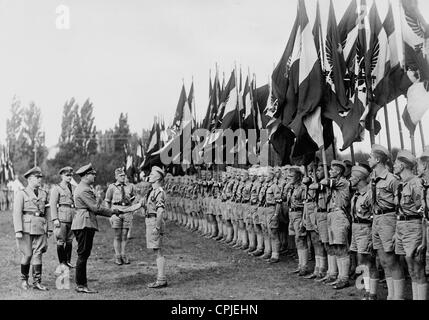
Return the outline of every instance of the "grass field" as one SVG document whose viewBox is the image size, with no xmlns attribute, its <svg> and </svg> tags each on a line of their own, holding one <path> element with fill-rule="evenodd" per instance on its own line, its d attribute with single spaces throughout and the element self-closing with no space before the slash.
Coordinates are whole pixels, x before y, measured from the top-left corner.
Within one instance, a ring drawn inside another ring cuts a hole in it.
<svg viewBox="0 0 429 320">
<path fill-rule="evenodd" d="M 131 265 L 116 266 L 113 262 L 113 233 L 106 218 L 99 218 L 100 232 L 96 233 L 92 254 L 88 262 L 88 271 L 89 287 L 98 290 L 99 294 L 89 295 L 76 294 L 74 290 L 74 271 L 70 272 L 72 276 L 71 290 L 57 290 L 55 286 L 57 261 L 54 239 L 50 237 L 48 252 L 43 255 L 43 284 L 50 288 L 49 292 L 25 291 L 20 290 L 20 254 L 16 247 L 14 236 L 11 213 L 5 212 L 0 214 L 0 299 L 60 299 L 64 300 L 83 299 L 236 299 L 267 299 L 272 300 L 287 299 L 308 300 L 317 299 L 361 299 L 363 294 L 354 285 L 337 292 L 329 286 L 289 274 L 298 264 L 293 259 L 282 257 L 282 262 L 272 265 L 249 256 L 240 250 L 232 249 L 213 240 L 204 238 L 181 228 L 172 223 L 167 223 L 165 249 L 169 287 L 157 290 L 147 288 L 146 284 L 154 280 L 156 275 L 155 257 L 145 246 L 144 219 L 137 215 L 134 220 L 133 237 L 128 248 Z M 72 262 L 76 263 L 75 241 Z"/>
</svg>

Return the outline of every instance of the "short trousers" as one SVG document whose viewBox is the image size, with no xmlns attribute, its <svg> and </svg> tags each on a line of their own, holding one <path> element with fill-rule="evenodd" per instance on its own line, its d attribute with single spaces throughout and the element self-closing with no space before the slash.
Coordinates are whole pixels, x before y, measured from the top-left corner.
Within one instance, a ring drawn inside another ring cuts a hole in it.
<svg viewBox="0 0 429 320">
<path fill-rule="evenodd" d="M 147 248 L 150 249 L 157 249 L 161 248 L 162 244 L 162 241 L 165 229 L 164 222 L 162 222 L 161 228 L 159 232 L 154 234 L 154 230 L 156 226 L 156 222 L 157 218 L 155 217 L 150 217 L 152 218 L 147 218 L 145 219 L 146 229 L 146 238 Z"/>
<path fill-rule="evenodd" d="M 319 235 L 320 241 L 323 243 L 329 243 L 328 228 L 327 221 L 327 217 L 328 213 L 326 212 L 316 212 L 316 221 L 317 231 Z"/>
<path fill-rule="evenodd" d="M 373 219 L 372 230 L 372 234 L 373 248 L 376 250 L 383 249 L 384 252 L 394 252 L 395 246 L 393 240 L 396 230 L 396 215 L 395 211 L 390 213 L 380 215 L 374 215 Z"/>
<path fill-rule="evenodd" d="M 306 213 L 306 218 L 304 222 L 304 225 L 307 231 L 311 231 L 315 230 L 316 224 L 316 211 L 317 207 L 315 203 L 313 202 L 308 202 L 304 204 L 304 213 Z"/>
<path fill-rule="evenodd" d="M 336 210 L 328 213 L 327 219 L 328 231 L 329 245 L 345 245 L 349 246 L 348 235 L 350 228 L 350 223 L 342 210 Z"/>
<path fill-rule="evenodd" d="M 416 249 L 422 244 L 423 237 L 422 226 L 422 220 L 410 220 L 408 221 L 397 221 L 396 227 L 395 242 L 395 253 L 398 255 L 406 255 L 406 257 L 414 257 Z"/>
<path fill-rule="evenodd" d="M 301 230 L 300 226 L 302 219 L 303 213 L 300 211 L 289 211 L 289 235 L 293 235 L 296 237 L 304 237 L 307 235 L 306 230 Z"/>
<path fill-rule="evenodd" d="M 279 227 L 279 220 L 278 215 L 276 211 L 276 206 L 272 206 L 270 207 L 266 207 L 264 211 L 265 225 L 268 229 L 278 229 Z"/>
<path fill-rule="evenodd" d="M 112 228 L 116 229 L 117 228 L 130 228 L 132 224 L 133 217 L 133 213 L 131 212 L 129 212 L 118 216 L 116 215 L 112 215 L 109 219 L 110 223 Z"/>
<path fill-rule="evenodd" d="M 350 251 L 356 252 L 360 254 L 372 254 L 372 225 L 367 224 L 352 223 L 352 235 L 351 240 Z"/>
</svg>

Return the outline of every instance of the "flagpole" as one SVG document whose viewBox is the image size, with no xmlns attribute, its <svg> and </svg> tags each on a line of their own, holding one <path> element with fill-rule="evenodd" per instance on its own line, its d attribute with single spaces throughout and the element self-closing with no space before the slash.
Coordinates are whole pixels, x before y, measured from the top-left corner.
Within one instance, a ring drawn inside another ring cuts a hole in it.
<svg viewBox="0 0 429 320">
<path fill-rule="evenodd" d="M 385 120 L 386 132 L 388 148 L 389 152 L 392 153 L 392 149 L 390 133 L 389 121 L 388 116 L 387 105 L 384 105 L 384 114 Z"/>
<path fill-rule="evenodd" d="M 323 166 L 325 179 L 329 178 L 328 177 L 327 160 L 326 155 L 326 151 L 324 146 L 323 144 L 321 148 L 322 158 Z"/>
<path fill-rule="evenodd" d="M 422 147 L 422 151 L 424 151 L 425 147 L 425 142 L 423 128 L 422 121 L 419 121 L 419 127 L 421 138 Z"/>
<path fill-rule="evenodd" d="M 351 158 L 351 160 L 354 166 L 355 163 L 355 157 L 354 146 L 352 142 L 350 146 Z"/>
<path fill-rule="evenodd" d="M 412 133 L 410 132 L 411 148 L 412 154 L 415 156 L 416 155 L 416 151 L 415 142 L 414 132 Z"/>
<path fill-rule="evenodd" d="M 400 138 L 401 150 L 405 149 L 404 148 L 404 139 L 402 127 L 400 115 L 399 106 L 397 98 L 395 100 L 396 111 L 398 123 L 399 132 Z"/>
<path fill-rule="evenodd" d="M 234 69 L 235 85 L 237 97 L 236 110 L 237 110 L 239 126 L 239 137 L 237 143 L 237 164 L 237 168 L 239 167 L 238 162 L 239 150 L 241 143 L 241 117 L 239 103 L 238 99 L 240 99 L 240 97 L 238 85 L 238 82 L 237 65 L 235 61 Z"/>
</svg>

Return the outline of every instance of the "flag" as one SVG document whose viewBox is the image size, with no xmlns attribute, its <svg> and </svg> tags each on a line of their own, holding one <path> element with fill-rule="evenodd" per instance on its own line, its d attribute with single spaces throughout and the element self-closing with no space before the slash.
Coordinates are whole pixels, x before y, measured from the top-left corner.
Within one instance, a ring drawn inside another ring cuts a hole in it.
<svg viewBox="0 0 429 320">
<path fill-rule="evenodd" d="M 204 118 L 201 127 L 205 129 L 209 130 L 209 126 L 211 122 L 211 117 L 213 110 L 213 89 L 211 77 L 209 75 L 209 101 L 205 117 Z"/>
<path fill-rule="evenodd" d="M 187 102 L 187 100 L 185 88 L 183 83 L 176 110 L 172 125 L 171 127 L 177 132 L 180 129 L 181 125 L 182 117 L 184 110 L 185 105 Z"/>
<path fill-rule="evenodd" d="M 369 119 L 375 119 L 377 113 L 380 108 L 387 104 L 389 88 L 390 58 L 390 49 L 388 43 L 388 37 L 380 19 L 375 1 L 374 1 L 369 13 L 370 37 L 370 46 L 366 56 L 365 71 L 368 80 L 367 87 L 369 95 Z"/>
<path fill-rule="evenodd" d="M 218 120 L 219 123 L 221 123 L 220 128 L 224 130 L 230 128 L 234 130 L 238 128 L 238 89 L 236 86 L 236 78 L 235 70 L 233 70 L 230 77 L 228 82 L 223 92 L 221 99 L 220 110 Z"/>
<path fill-rule="evenodd" d="M 321 66 L 316 47 L 313 31 L 307 13 L 304 0 L 299 0 L 298 16 L 299 22 L 300 42 L 298 84 L 298 98 L 296 110 L 296 114 L 293 119 L 289 127 L 296 137 L 293 157 L 298 157 L 310 152 L 318 151 L 313 149 L 305 142 L 304 136 L 308 135 L 303 121 L 307 116 L 311 115 L 320 104 L 322 95 L 322 75 Z"/>
<path fill-rule="evenodd" d="M 407 92 L 407 96 L 408 100 L 402 116 L 404 123 L 412 135 L 414 133 L 416 126 L 423 116 L 429 107 L 428 100 L 429 102 L 429 93 L 425 86 L 423 82 L 417 82 L 410 86 Z"/>
<path fill-rule="evenodd" d="M 415 71 L 419 71 L 421 80 L 429 80 L 429 65 L 427 55 L 428 46 L 427 39 L 429 36 L 429 28 L 419 11 L 417 4 L 417 0 L 401 0 L 401 9 L 400 11 L 402 31 L 402 35 L 404 50 L 405 67 Z"/>
<path fill-rule="evenodd" d="M 356 51 L 356 47 L 359 27 L 359 22 L 360 24 L 363 18 L 359 18 L 357 10 L 357 0 L 352 0 L 346 10 L 342 18 L 338 24 L 338 31 L 343 51 L 343 56 L 348 70 L 350 70 L 351 74 L 354 74 L 354 67 Z M 354 92 L 354 88 L 352 85 L 352 89 Z M 361 12 L 361 14 L 365 12 Z"/>
<path fill-rule="evenodd" d="M 408 88 L 412 85 L 411 81 L 402 67 L 401 67 L 398 55 L 398 48 L 395 30 L 395 26 L 392 5 L 390 1 L 389 6 L 388 12 L 385 19 L 383 23 L 383 27 L 386 33 L 388 39 L 388 43 L 390 54 L 390 71 L 388 76 L 389 86 L 389 90 L 388 94 L 387 103 L 389 103 L 401 95 L 406 95 Z"/>
<path fill-rule="evenodd" d="M 278 128 L 281 122 L 281 119 L 276 117 L 278 105 L 278 101 L 275 97 L 273 93 L 273 92 L 270 79 L 269 78 L 268 85 L 268 95 L 265 108 L 264 113 L 269 120 L 267 124 L 266 125 L 266 129 L 268 129 L 268 135 L 270 141 L 272 137 Z"/>
</svg>

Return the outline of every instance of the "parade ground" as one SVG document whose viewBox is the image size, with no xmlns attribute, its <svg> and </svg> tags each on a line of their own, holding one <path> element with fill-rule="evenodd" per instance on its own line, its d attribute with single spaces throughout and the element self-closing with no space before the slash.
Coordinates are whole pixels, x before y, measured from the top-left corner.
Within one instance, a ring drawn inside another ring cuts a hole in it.
<svg viewBox="0 0 429 320">
<path fill-rule="evenodd" d="M 145 237 L 144 218 L 136 215 L 133 223 L 132 238 L 128 248 L 131 264 L 119 266 L 115 265 L 112 241 L 113 232 L 106 218 L 99 217 L 100 232 L 96 233 L 93 250 L 88 262 L 88 275 L 89 287 L 98 290 L 99 294 L 87 295 L 77 294 L 74 290 L 74 268 L 71 272 L 70 290 L 57 290 L 55 286 L 56 280 L 55 270 L 58 263 L 53 236 L 50 238 L 48 252 L 43 255 L 43 274 L 42 283 L 50 289 L 47 293 L 31 290 L 24 292 L 20 287 L 20 254 L 16 247 L 13 230 L 11 212 L 1 212 L 0 217 L 0 284 L 0 299 L 38 299 L 42 300 L 107 299 L 181 300 L 195 299 L 250 300 L 258 299 L 265 300 L 360 300 L 363 294 L 354 286 L 338 291 L 329 286 L 301 278 L 294 274 L 289 274 L 296 268 L 297 262 L 292 258 L 282 256 L 279 263 L 271 265 L 259 259 L 249 256 L 240 250 L 230 248 L 211 239 L 204 238 L 170 222 L 167 223 L 164 252 L 167 262 L 166 269 L 169 287 L 161 289 L 150 289 L 145 286 L 156 278 L 155 259 L 151 251 L 146 248 Z M 74 242 L 72 264 L 76 261 L 76 242 Z M 385 290 L 380 283 L 380 295 L 385 297 Z M 408 287 L 405 297 L 409 297 Z"/>
</svg>

